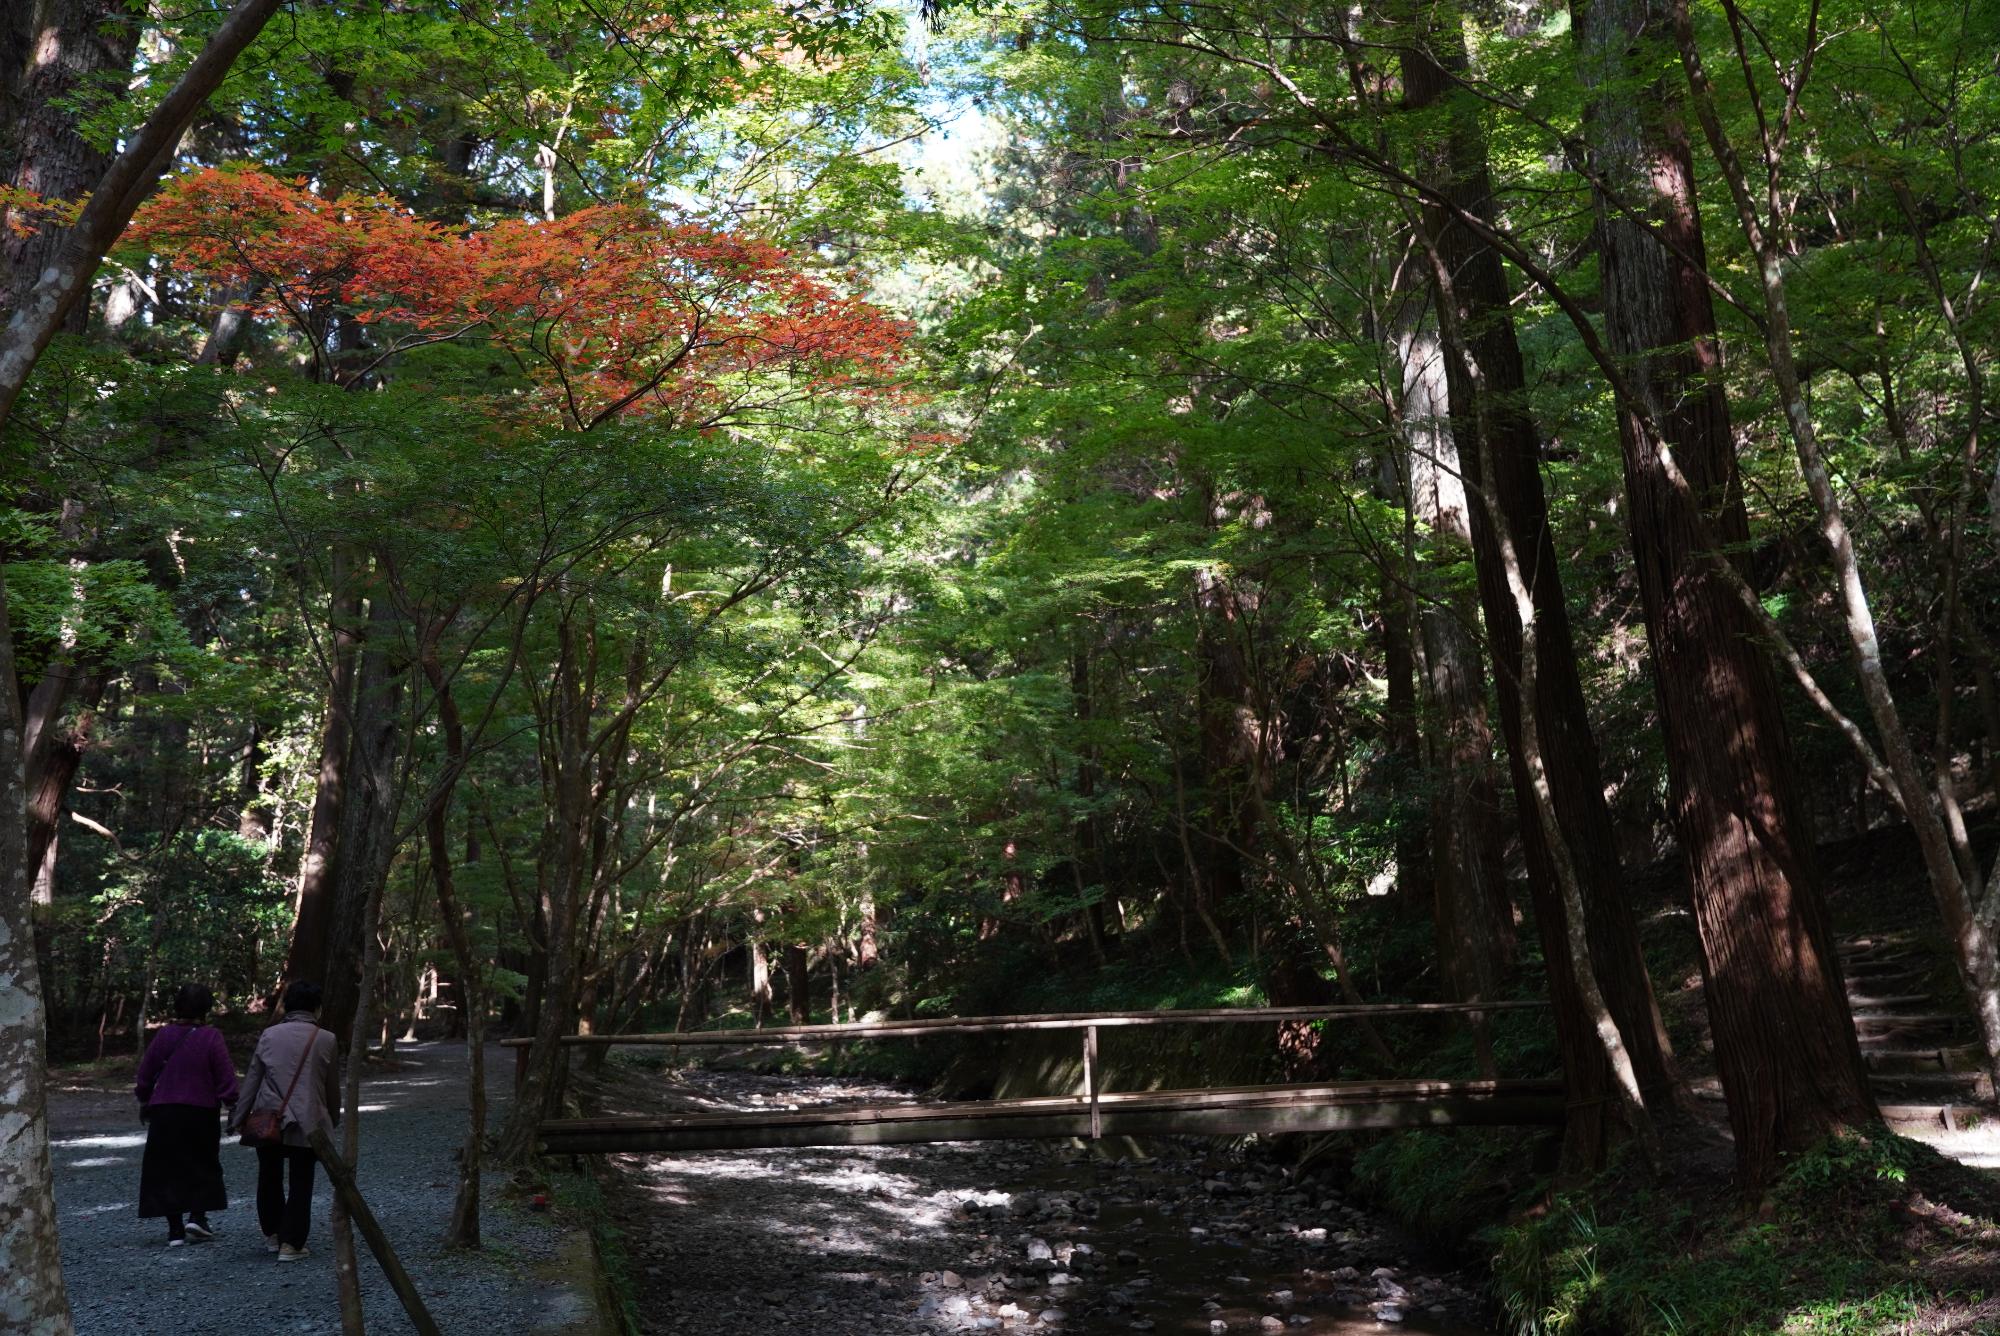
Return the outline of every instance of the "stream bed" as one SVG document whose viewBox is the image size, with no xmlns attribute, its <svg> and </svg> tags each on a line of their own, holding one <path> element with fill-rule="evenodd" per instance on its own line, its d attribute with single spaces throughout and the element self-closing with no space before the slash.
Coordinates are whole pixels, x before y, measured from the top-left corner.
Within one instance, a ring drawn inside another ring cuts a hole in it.
<svg viewBox="0 0 2000 1336">
<path fill-rule="evenodd" d="M 808 1332 L 833 1336 L 977 1332 L 1234 1334 L 1332 1336 L 1399 1331 L 1441 1336 L 1490 1334 L 1477 1278 L 1435 1261 L 1324 1182 L 1192 1140 L 1152 1144 L 1150 1158 L 1112 1158 L 1066 1143 L 974 1143 L 721 1152 L 681 1157 L 611 1156 L 602 1179 L 644 1331 L 664 1334 Z M 619 1080 L 605 1095 L 604 1111 L 793 1108 L 909 1098 L 874 1082 L 695 1071 Z"/>
</svg>

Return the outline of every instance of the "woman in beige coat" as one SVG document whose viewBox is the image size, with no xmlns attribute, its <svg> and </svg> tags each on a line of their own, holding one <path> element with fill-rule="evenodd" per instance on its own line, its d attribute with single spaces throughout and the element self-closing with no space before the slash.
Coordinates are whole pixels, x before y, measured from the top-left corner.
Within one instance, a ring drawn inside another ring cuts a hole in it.
<svg viewBox="0 0 2000 1336">
<path fill-rule="evenodd" d="M 322 991 L 317 984 L 296 980 L 284 991 L 284 1016 L 262 1033 L 245 1078 L 230 1126 L 236 1132 L 254 1110 L 282 1110 L 282 1145 L 257 1145 L 259 1166 L 257 1210 L 267 1249 L 283 1263 L 305 1259 L 316 1161 L 306 1131 L 316 1126 L 330 1134 L 341 1118 L 338 1048 L 334 1035 L 317 1024 Z"/>
</svg>

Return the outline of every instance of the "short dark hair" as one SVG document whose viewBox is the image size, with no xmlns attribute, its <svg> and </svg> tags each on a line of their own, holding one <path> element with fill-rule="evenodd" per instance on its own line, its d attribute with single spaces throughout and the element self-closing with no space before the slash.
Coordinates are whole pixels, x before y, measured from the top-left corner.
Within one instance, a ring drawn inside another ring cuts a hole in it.
<svg viewBox="0 0 2000 1336">
<path fill-rule="evenodd" d="M 283 1006 L 285 1011 L 318 1011 L 322 1000 L 322 990 L 319 984 L 309 981 L 300 980 L 289 983 L 284 993 Z"/>
<path fill-rule="evenodd" d="M 183 983 L 176 991 L 172 1005 L 173 1015 L 178 1019 L 199 1019 L 207 1015 L 214 1005 L 213 991 L 205 985 L 197 983 Z"/>
</svg>

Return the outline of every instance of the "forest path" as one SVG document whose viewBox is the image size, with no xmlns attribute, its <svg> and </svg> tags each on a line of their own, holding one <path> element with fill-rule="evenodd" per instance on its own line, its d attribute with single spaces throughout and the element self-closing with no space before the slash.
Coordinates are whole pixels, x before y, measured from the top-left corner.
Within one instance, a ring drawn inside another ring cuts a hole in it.
<svg viewBox="0 0 2000 1336">
<path fill-rule="evenodd" d="M 1126 1336 L 1131 1332 L 1189 1333 L 1281 1331 L 1306 1336 L 1352 1336 L 1386 1330 L 1371 1309 L 1379 1305 L 1405 1331 L 1453 1336 L 1484 1332 L 1476 1278 L 1425 1265 L 1409 1244 L 1320 1179 L 1294 1181 L 1278 1166 L 1230 1154 L 1222 1141 L 1152 1140 L 1153 1159 L 1107 1158 L 1067 1142 L 944 1143 L 605 1157 L 601 1178 L 610 1215 L 622 1235 L 625 1275 L 647 1335 L 810 1333 L 816 1336 L 932 1336 L 980 1330 L 1072 1336 Z M 907 1099 L 909 1093 L 868 1081 L 697 1070 L 651 1074 L 615 1068 L 597 1092 L 598 1113 L 790 1108 Z"/>
<path fill-rule="evenodd" d="M 163 1223 L 135 1216 L 143 1138 L 129 1086 L 111 1088 L 107 1080 L 67 1082 L 57 1072 L 50 1097 L 52 1151 L 63 1260 L 78 1335 L 301 1336 L 340 1331 L 328 1217 L 331 1189 L 322 1171 L 316 1179 L 309 1261 L 281 1266 L 265 1251 L 254 1213 L 255 1156 L 227 1140 L 222 1155 L 230 1208 L 210 1218 L 219 1235 L 215 1242 L 168 1250 Z M 573 1265 L 578 1238 L 547 1217 L 500 1203 L 489 1179 L 482 1222 L 486 1247 L 480 1254 L 450 1252 L 441 1247 L 456 1185 L 455 1153 L 465 1133 L 466 1052 L 460 1043 L 400 1044 L 395 1068 L 368 1067 L 362 1078 L 359 1184 L 443 1332 L 549 1336 L 594 1331 L 587 1267 Z M 369 1331 L 389 1334 L 413 1329 L 357 1236 Z M 499 1126 L 510 1095 L 512 1062 L 495 1047 L 487 1055 L 491 1126 Z"/>
</svg>

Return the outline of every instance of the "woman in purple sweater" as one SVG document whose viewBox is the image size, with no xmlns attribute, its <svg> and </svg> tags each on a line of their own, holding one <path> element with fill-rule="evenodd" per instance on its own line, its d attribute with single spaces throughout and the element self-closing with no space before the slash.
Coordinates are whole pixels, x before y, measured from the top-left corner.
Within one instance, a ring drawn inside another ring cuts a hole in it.
<svg viewBox="0 0 2000 1336">
<path fill-rule="evenodd" d="M 183 984 L 175 994 L 173 1021 L 157 1032 L 139 1064 L 135 1091 L 148 1132 L 142 1163 L 139 1203 L 139 1218 L 166 1218 L 169 1248 L 214 1238 L 205 1213 L 227 1207 L 220 1157 L 219 1107 L 236 1105 L 239 1085 L 221 1032 L 203 1022 L 214 1003 L 211 990 L 199 984 Z"/>
</svg>

